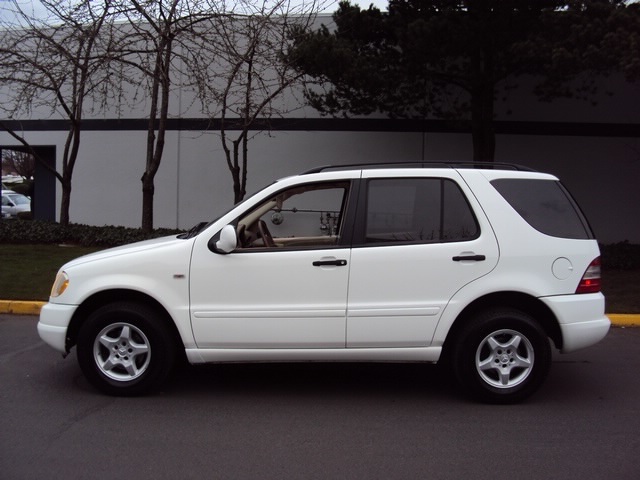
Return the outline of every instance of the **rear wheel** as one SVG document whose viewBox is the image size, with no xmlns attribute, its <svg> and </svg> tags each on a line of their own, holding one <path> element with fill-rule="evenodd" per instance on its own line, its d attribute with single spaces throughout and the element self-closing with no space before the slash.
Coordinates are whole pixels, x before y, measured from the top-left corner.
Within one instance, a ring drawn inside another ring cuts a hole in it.
<svg viewBox="0 0 640 480">
<path fill-rule="evenodd" d="M 488 403 L 513 403 L 521 401 L 533 394 L 545 380 L 551 364 L 551 348 L 546 334 L 534 319 L 524 312 L 510 309 L 497 309 L 485 312 L 476 318 L 463 329 L 458 336 L 452 359 L 456 377 L 461 386 L 475 398 Z"/>
<path fill-rule="evenodd" d="M 85 376 L 91 384 L 107 394 L 127 396 L 144 394 L 160 386 L 172 370 L 176 356 L 176 346 L 163 318 L 155 310 L 144 305 L 126 302 L 119 302 L 102 307 L 91 314 L 82 326 L 78 334 L 77 353 L 79 364 Z"/>
</svg>

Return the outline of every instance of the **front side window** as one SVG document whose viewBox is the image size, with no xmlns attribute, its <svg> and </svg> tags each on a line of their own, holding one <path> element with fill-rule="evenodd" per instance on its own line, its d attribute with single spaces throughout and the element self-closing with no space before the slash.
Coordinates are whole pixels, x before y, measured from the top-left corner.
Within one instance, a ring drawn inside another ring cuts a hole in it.
<svg viewBox="0 0 640 480">
<path fill-rule="evenodd" d="M 240 248 L 244 249 L 261 248 L 294 248 L 319 247 L 337 245 L 342 231 L 343 214 L 350 182 L 330 182 L 297 186 L 280 192 L 238 219 L 237 226 Z"/>
<path fill-rule="evenodd" d="M 392 179 L 376 179 L 368 181 L 365 239 L 366 244 L 385 243 L 425 243 L 466 241 L 477 237 L 479 233 L 478 225 L 471 209 L 463 193 L 455 182 L 447 179 L 431 178 L 396 178 Z"/>
</svg>

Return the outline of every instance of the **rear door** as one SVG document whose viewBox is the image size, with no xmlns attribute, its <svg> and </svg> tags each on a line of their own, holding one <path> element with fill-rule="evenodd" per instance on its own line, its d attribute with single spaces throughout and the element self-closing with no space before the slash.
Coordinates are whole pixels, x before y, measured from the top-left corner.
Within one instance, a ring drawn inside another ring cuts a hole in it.
<svg viewBox="0 0 640 480">
<path fill-rule="evenodd" d="M 498 246 L 494 234 L 471 192 L 455 170 L 398 170 L 393 174 L 372 170 L 364 170 L 360 192 L 351 261 L 347 314 L 347 347 L 409 347 L 428 346 L 444 309 L 454 294 L 465 285 L 489 273 L 498 262 Z"/>
</svg>

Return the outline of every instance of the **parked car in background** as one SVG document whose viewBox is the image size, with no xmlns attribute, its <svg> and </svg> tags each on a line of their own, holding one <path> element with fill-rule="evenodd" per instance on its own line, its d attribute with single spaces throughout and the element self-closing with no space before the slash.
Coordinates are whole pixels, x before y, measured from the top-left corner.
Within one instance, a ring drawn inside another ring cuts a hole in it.
<svg viewBox="0 0 640 480">
<path fill-rule="evenodd" d="M 2 190 L 2 196 L 1 205 L 3 218 L 16 218 L 21 213 L 31 211 L 31 199 L 23 194 L 17 193 L 11 190 Z"/>
<path fill-rule="evenodd" d="M 598 244 L 583 214 L 562 184 L 552 175 L 493 164 L 423 166 L 419 165 L 327 167 L 277 181 L 211 223 L 200 224 L 187 233 L 116 248 L 73 260 L 60 268 L 47 305 L 42 308 L 38 328 L 41 339 L 65 354 L 75 345 L 81 369 L 92 385 L 111 395 L 138 395 L 159 387 L 181 357 L 194 364 L 210 362 L 362 361 L 443 362 L 467 392 L 484 402 L 511 403 L 525 399 L 541 386 L 551 366 L 551 343 L 562 352 L 571 352 L 600 342 L 610 327 L 600 286 L 600 254 Z"/>
</svg>

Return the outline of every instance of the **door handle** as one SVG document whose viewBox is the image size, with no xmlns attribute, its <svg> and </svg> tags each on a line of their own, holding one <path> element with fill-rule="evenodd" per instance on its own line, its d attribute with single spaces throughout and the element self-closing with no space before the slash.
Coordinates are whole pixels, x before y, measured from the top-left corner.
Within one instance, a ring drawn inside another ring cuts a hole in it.
<svg viewBox="0 0 640 480">
<path fill-rule="evenodd" d="M 319 267 L 324 266 L 346 266 L 347 264 L 347 260 L 341 259 L 336 259 L 334 260 L 328 260 L 314 261 L 311 265 Z"/>
<path fill-rule="evenodd" d="M 460 256 L 455 256 L 451 259 L 456 262 L 461 261 L 482 261 L 486 260 L 486 256 L 484 255 L 462 255 Z"/>
</svg>

